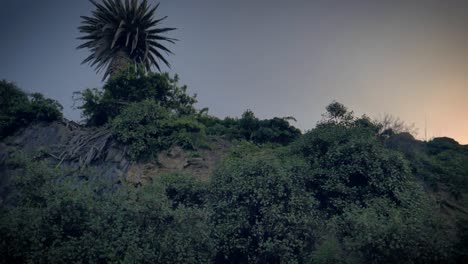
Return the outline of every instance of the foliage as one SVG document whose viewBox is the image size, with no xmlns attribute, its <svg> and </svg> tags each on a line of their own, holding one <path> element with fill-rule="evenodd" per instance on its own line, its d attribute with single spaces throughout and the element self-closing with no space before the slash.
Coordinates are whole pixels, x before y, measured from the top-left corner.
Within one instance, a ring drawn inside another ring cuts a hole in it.
<svg viewBox="0 0 468 264">
<path fill-rule="evenodd" d="M 63 116 L 61 112 L 63 108 L 56 100 L 45 98 L 42 94 L 38 93 L 32 93 L 30 96 L 30 112 L 35 114 L 34 120 L 41 121 L 49 122 L 61 119 Z"/>
<path fill-rule="evenodd" d="M 300 137 L 301 131 L 290 124 L 289 121 L 295 118 L 280 118 L 276 117 L 272 119 L 259 120 L 251 110 L 245 111 L 240 119 L 228 117 L 222 120 L 202 114 L 199 119 L 207 128 L 207 134 L 213 135 L 224 136 L 233 139 L 248 140 L 258 144 L 273 143 L 284 145 L 287 145 Z"/>
<path fill-rule="evenodd" d="M 92 0 L 91 2 L 96 8 L 92 17 L 82 16 L 82 26 L 78 27 L 83 36 L 78 38 L 85 41 L 78 49 L 87 48 L 92 52 L 82 63 L 90 62 L 92 66 L 96 66 L 97 71 L 105 69 L 104 79 L 110 74 L 112 78 L 125 70 L 131 70 L 135 64 L 143 65 L 146 71 L 150 72 L 153 65 L 160 71 L 158 60 L 170 67 L 169 63 L 161 53 L 163 52 L 172 53 L 162 43 L 166 42 L 174 43 L 175 39 L 170 38 L 162 34 L 176 29 L 174 28 L 162 28 L 157 26 L 167 17 L 159 19 L 154 19 L 155 12 L 158 8 L 159 4 L 153 8 L 149 5 L 147 0 L 140 2 L 136 0 L 132 1 L 114 0 L 105 0 L 102 5 Z"/>
<path fill-rule="evenodd" d="M 62 106 L 55 100 L 44 98 L 42 94 L 36 93 L 28 94 L 19 89 L 15 84 L 2 80 L 0 82 L 0 138 L 10 135 L 20 128 L 36 121 L 41 121 L 48 122 L 58 120 L 62 118 Z"/>
<path fill-rule="evenodd" d="M 326 112 L 323 116 L 323 122 L 326 123 L 335 123 L 346 124 L 352 121 L 354 118 L 353 112 L 348 110 L 347 107 L 340 103 L 335 101 L 333 101 L 333 102 L 326 106 Z"/>
<path fill-rule="evenodd" d="M 341 246 L 347 253 L 347 263 L 450 263 L 453 252 L 453 231 L 447 230 L 447 224 L 431 211 L 431 206 L 421 197 L 412 197 L 412 201 L 405 206 L 397 206 L 387 199 L 379 198 L 371 201 L 367 207 L 351 206 L 341 215 L 336 217 L 337 232 L 342 242 Z M 416 193 L 421 194 L 417 187 Z"/>
<path fill-rule="evenodd" d="M 324 226 L 320 228 L 318 243 L 312 254 L 312 263 L 452 263 L 460 253 L 455 253 L 457 238 L 455 231 L 443 218 L 441 213 L 436 210 L 436 206 L 430 202 L 417 181 L 411 174 L 408 164 L 397 152 L 388 149 L 380 142 L 379 126 L 365 117 L 356 118 L 345 110 L 338 115 L 330 114 L 317 127 L 306 134 L 291 147 L 293 153 L 298 153 L 304 157 L 310 166 L 310 172 L 305 190 L 312 192 L 319 203 L 319 208 L 325 219 Z"/>
<path fill-rule="evenodd" d="M 201 145 L 204 138 L 204 126 L 189 116 L 179 117 L 175 114 L 162 106 L 154 100 L 150 99 L 136 103 L 132 103 L 124 109 L 122 113 L 114 119 L 112 123 L 114 134 L 119 141 L 129 146 L 129 153 L 133 160 L 151 157 L 161 150 L 166 149 L 175 144 L 177 144 L 187 149 L 195 149 Z M 194 133 L 196 136 L 191 137 Z"/>
<path fill-rule="evenodd" d="M 225 161 L 221 167 L 215 172 L 212 182 L 212 196 L 210 204 L 214 229 L 214 234 L 217 246 L 217 261 L 228 263 L 268 263 L 301 262 L 306 254 L 308 248 L 313 242 L 313 228 L 316 223 L 315 209 L 315 200 L 311 196 L 304 192 L 301 184 L 302 180 L 302 164 L 278 159 L 273 155 L 260 152 L 258 153 L 245 152 L 242 154 L 238 153 Z"/>
<path fill-rule="evenodd" d="M 410 162 L 411 167 L 413 174 L 424 180 L 436 190 L 443 188 L 448 188 L 448 191 L 457 199 L 461 199 L 464 193 L 468 193 L 468 152 L 457 142 L 452 139 L 444 138 L 436 138 L 428 142 L 422 142 L 415 139 L 410 135 L 406 133 L 402 133 L 393 135 L 384 140 L 385 145 L 390 148 L 402 152 Z"/>
<path fill-rule="evenodd" d="M 151 73 L 145 74 L 141 68 L 136 72 L 128 72 L 123 74 L 117 78 L 112 79 L 105 84 L 102 90 L 96 89 L 85 89 L 84 91 L 75 93 L 78 96 L 76 100 L 81 101 L 82 105 L 77 108 L 83 110 L 83 116 L 86 118 L 89 125 L 102 125 L 114 118 L 127 106 L 131 103 L 138 102 L 148 99 L 152 99 L 158 101 L 160 105 L 170 111 L 174 111 L 178 115 L 190 115 L 196 113 L 194 106 L 196 102 L 196 96 L 191 96 L 186 93 L 187 86 L 178 86 L 179 79 L 177 75 L 171 77 L 166 73 L 161 74 L 155 73 Z"/>
<path fill-rule="evenodd" d="M 209 188 L 208 184 L 199 180 L 189 175 L 182 173 L 174 173 L 170 174 L 163 175 L 159 178 L 159 182 L 164 186 L 166 195 L 172 202 L 174 209 L 180 206 L 191 207 L 201 207 L 205 206 L 209 196 Z"/>
<path fill-rule="evenodd" d="M 458 228 L 457 230 L 459 238 L 458 241 L 457 245 L 455 247 L 455 251 L 456 251 L 454 255 L 457 257 L 457 263 L 466 263 L 468 260 L 468 220 L 465 216 L 465 218 L 461 217 L 458 221 L 457 224 Z"/>
<path fill-rule="evenodd" d="M 62 262 L 101 263 L 127 262 L 150 263 L 207 263 L 211 258 L 213 247 L 209 236 L 208 215 L 205 209 L 180 205 L 175 208 L 171 206 L 171 198 L 165 195 L 165 185 L 158 181 L 140 188 L 128 186 L 114 187 L 98 182 L 80 182 L 64 176 L 58 171 L 52 171 L 44 164 L 34 162 L 27 164 L 22 174 L 17 175 L 10 187 L 17 192 L 0 207 L 0 258 L 2 263 L 20 263 L 29 262 L 52 263 Z"/>
<path fill-rule="evenodd" d="M 409 170 L 408 165 L 398 153 L 387 149 L 377 140 L 373 130 L 366 127 L 355 126 L 352 122 L 348 125 L 330 123 L 326 123 L 305 134 L 301 139 L 292 146 L 293 152 L 301 155 L 309 162 L 311 170 L 307 185 L 309 189 L 314 191 L 320 203 L 320 207 L 332 214 L 341 212 L 351 204 L 363 205 L 367 200 L 377 197 L 384 196 L 395 201 L 400 201 L 400 192 L 404 191 L 409 178 Z"/>
<path fill-rule="evenodd" d="M 216 169 L 208 183 L 181 172 L 158 175 L 142 186 L 113 185 L 97 182 L 98 177 L 71 178 L 64 170 L 52 171 L 46 163 L 26 162 L 16 159 L 6 163 L 14 174 L 0 205 L 0 262 L 81 262 L 196 263 L 337 263 L 341 264 L 372 263 L 464 263 L 466 259 L 467 222 L 463 217 L 463 209 L 453 216 L 446 214 L 424 189 L 419 178 L 429 177 L 439 184 L 460 184 L 458 191 L 465 194 L 466 165 L 467 149 L 451 139 L 439 138 L 426 143 L 415 140 L 409 133 L 396 133 L 382 136 L 380 126 L 366 116 L 356 117 L 343 106 L 335 104 L 316 127 L 290 144 L 291 136 L 285 142 L 269 134 L 264 141 L 257 140 L 255 134 L 279 120 L 260 120 L 251 112 L 246 112 L 241 119 L 229 118 L 222 120 L 209 116 L 202 111 L 182 114 L 159 100 L 142 95 L 124 107 L 111 123 L 116 138 L 129 146 L 134 159 L 153 154 L 176 143 L 192 150 L 201 147 L 206 132 L 240 139 Z M 281 119 L 277 132 L 294 131 L 286 119 Z"/>
<path fill-rule="evenodd" d="M 338 264 L 347 263 L 344 255 L 344 251 L 340 243 L 336 237 L 332 236 L 328 236 L 323 239 L 317 246 L 313 252 L 311 256 L 311 263 L 316 264 Z"/>
</svg>

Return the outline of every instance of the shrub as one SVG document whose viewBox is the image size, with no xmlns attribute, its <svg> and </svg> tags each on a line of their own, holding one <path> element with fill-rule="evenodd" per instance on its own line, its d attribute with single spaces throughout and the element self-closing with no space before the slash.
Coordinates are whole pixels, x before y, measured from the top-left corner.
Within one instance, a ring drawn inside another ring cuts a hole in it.
<svg viewBox="0 0 468 264">
<path fill-rule="evenodd" d="M 341 245 L 337 238 L 333 236 L 330 236 L 325 238 L 318 244 L 316 248 L 311 255 L 310 263 L 315 264 L 342 264 L 346 263 L 345 256 Z"/>
<path fill-rule="evenodd" d="M 43 94 L 38 93 L 34 93 L 30 95 L 30 101 L 31 113 L 35 114 L 34 120 L 38 121 L 42 121 L 49 122 L 61 119 L 63 116 L 61 112 L 63 108 L 57 101 L 48 98 L 44 98 Z"/>
<path fill-rule="evenodd" d="M 428 142 L 422 142 L 415 139 L 409 133 L 402 133 L 392 135 L 384 140 L 385 145 L 389 148 L 402 152 L 409 161 L 413 174 L 426 181 L 434 190 L 439 190 L 439 187 L 447 188 L 454 198 L 461 200 L 468 190 L 468 152 L 464 151 L 462 146 L 452 139 L 446 138 L 436 138 Z"/>
<path fill-rule="evenodd" d="M 295 119 L 290 117 L 284 118 L 280 118 L 276 117 L 272 119 L 259 120 L 251 110 L 245 111 L 240 119 L 228 117 L 222 120 L 217 118 L 206 115 L 200 115 L 197 119 L 207 127 L 207 134 L 212 135 L 225 136 L 231 139 L 247 140 L 259 144 L 271 143 L 285 145 L 289 144 L 300 137 L 301 131 L 290 124 L 289 121 Z"/>
<path fill-rule="evenodd" d="M 313 191 L 320 202 L 320 207 L 333 214 L 341 211 L 349 205 L 354 203 L 361 204 L 367 200 L 376 197 L 385 196 L 396 201 L 400 200 L 399 193 L 406 188 L 410 172 L 406 161 L 397 153 L 386 149 L 367 128 L 355 127 L 348 127 L 336 124 L 324 124 L 304 135 L 302 139 L 293 145 L 293 152 L 301 154 L 309 163 L 312 170 L 307 183 L 309 189 Z"/>
<path fill-rule="evenodd" d="M 455 240 L 453 232 L 447 229 L 448 227 L 439 216 L 434 215 L 432 207 L 423 198 L 417 198 L 406 206 L 398 206 L 386 199 L 377 199 L 372 201 L 368 207 L 350 206 L 343 215 L 338 216 L 338 228 L 343 247 L 347 253 L 348 263 L 431 263 L 450 263 L 453 258 L 453 248 Z M 421 194 L 421 191 L 416 188 L 415 192 Z"/>
<path fill-rule="evenodd" d="M 311 256 L 312 263 L 449 263 L 455 259 L 458 253 L 454 253 L 454 247 L 457 237 L 454 230 L 445 223 L 437 207 L 428 201 L 420 185 L 412 175 L 406 160 L 397 152 L 386 148 L 382 142 L 377 127 L 365 117 L 356 118 L 347 112 L 346 108 L 335 105 L 328 110 L 336 113 L 326 115 L 329 119 L 324 120 L 314 129 L 307 133 L 297 142 L 292 145 L 292 154 L 298 154 L 305 158 L 310 167 L 310 173 L 305 181 L 306 191 L 312 193 L 319 203 L 320 212 L 324 212 L 324 225 L 320 228 L 319 241 Z M 396 146 L 409 146 L 392 140 L 393 135 L 383 141 Z M 403 135 L 405 142 L 409 138 Z"/>
<path fill-rule="evenodd" d="M 231 263 L 267 263 L 300 262 L 313 242 L 313 228 L 316 223 L 315 208 L 315 202 L 313 198 L 303 191 L 302 184 L 301 164 L 286 161 L 282 161 L 271 154 L 260 153 L 256 154 L 250 152 L 228 158 L 214 174 L 212 182 L 212 193 L 210 205 L 212 212 L 212 219 L 214 227 L 214 235 L 217 245 L 217 261 Z"/>
<path fill-rule="evenodd" d="M 191 207 L 205 207 L 209 194 L 208 184 L 199 180 L 192 176 L 184 173 L 173 173 L 159 176 L 157 180 L 162 184 L 165 193 L 169 200 L 172 201 L 173 207 L 176 208 L 180 206 Z"/>
<path fill-rule="evenodd" d="M 132 159 L 150 158 L 161 150 L 166 149 L 175 144 L 177 144 L 188 149 L 196 149 L 203 140 L 204 136 L 204 126 L 197 122 L 195 119 L 188 116 L 180 117 L 162 106 L 152 98 L 141 102 L 131 104 L 124 109 L 112 122 L 114 133 L 119 141 L 129 146 L 129 152 Z"/>
<path fill-rule="evenodd" d="M 213 250 L 207 211 L 201 208 L 180 206 L 174 208 L 169 198 L 165 195 L 164 186 L 157 182 L 138 188 L 124 185 L 119 187 L 93 181 L 86 182 L 64 176 L 60 172 L 48 169 L 46 164 L 33 162 L 27 165 L 21 174 L 16 175 L 11 186 L 15 191 L 8 200 L 8 204 L 2 203 L 0 210 L 0 263 L 25 263 L 29 262 L 50 263 L 76 262 L 85 263 L 110 263 L 121 262 L 144 263 L 208 263 L 211 259 Z"/>
<path fill-rule="evenodd" d="M 121 113 L 125 107 L 132 103 L 139 102 L 146 100 L 156 100 L 161 106 L 178 115 L 191 115 L 197 112 L 194 107 L 196 101 L 196 96 L 191 96 L 186 93 L 187 87 L 178 85 L 178 76 L 171 77 L 166 73 L 161 74 L 157 73 L 151 73 L 145 74 L 141 68 L 138 72 L 129 71 L 124 73 L 119 77 L 109 80 L 104 86 L 102 90 L 98 89 L 87 89 L 82 92 L 75 93 L 77 96 L 76 100 L 81 101 L 82 105 L 77 108 L 83 110 L 83 115 L 87 120 L 88 124 L 93 125 L 103 125 Z"/>
<path fill-rule="evenodd" d="M 36 121 L 41 121 L 48 122 L 58 120 L 62 118 L 62 106 L 55 100 L 44 98 L 40 93 L 34 93 L 29 95 L 19 89 L 15 84 L 2 80 L 0 83 L 0 139 L 13 133 L 22 127 Z"/>
</svg>

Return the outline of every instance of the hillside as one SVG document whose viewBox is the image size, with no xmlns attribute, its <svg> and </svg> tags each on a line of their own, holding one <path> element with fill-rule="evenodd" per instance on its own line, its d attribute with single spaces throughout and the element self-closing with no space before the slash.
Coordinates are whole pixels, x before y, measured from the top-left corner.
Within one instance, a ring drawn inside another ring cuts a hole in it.
<svg viewBox="0 0 468 264">
<path fill-rule="evenodd" d="M 247 111 L 239 118 L 217 118 L 195 108 L 196 98 L 186 93 L 186 87 L 177 86 L 177 79 L 166 74 L 130 75 L 109 81 L 102 89 L 86 90 L 80 93 L 85 123 L 79 124 L 63 119 L 58 102 L 36 95 L 27 95 L 10 82 L 2 81 L 2 91 L 0 161 L 0 192 L 1 200 L 0 243 L 1 261 L 5 263 L 34 261 L 55 262 L 73 261 L 95 263 L 134 262 L 149 263 L 464 263 L 467 259 L 468 217 L 468 148 L 449 138 L 435 138 L 427 142 L 417 140 L 407 132 L 381 124 L 365 116 L 357 117 L 342 104 L 334 102 L 329 105 L 316 127 L 303 134 L 290 123 L 293 118 L 258 119 L 252 111 Z"/>
<path fill-rule="evenodd" d="M 157 154 L 154 160 L 143 162 L 132 162 L 128 155 L 126 146 L 113 139 L 109 130 L 104 128 L 91 128 L 79 125 L 71 121 L 64 120 L 47 123 L 39 123 L 23 128 L 14 135 L 6 138 L 0 143 L 0 161 L 2 165 L 0 169 L 6 175 L 10 174 L 5 164 L 6 160 L 17 153 L 45 161 L 51 165 L 71 172 L 69 174 L 79 177 L 89 177 L 83 171 L 91 171 L 100 178 L 115 184 L 121 182 L 140 184 L 151 179 L 151 175 L 183 171 L 206 181 L 214 168 L 226 153 L 230 143 L 225 140 L 213 138 L 209 149 L 201 149 L 195 153 L 186 151 L 176 145 Z"/>
</svg>

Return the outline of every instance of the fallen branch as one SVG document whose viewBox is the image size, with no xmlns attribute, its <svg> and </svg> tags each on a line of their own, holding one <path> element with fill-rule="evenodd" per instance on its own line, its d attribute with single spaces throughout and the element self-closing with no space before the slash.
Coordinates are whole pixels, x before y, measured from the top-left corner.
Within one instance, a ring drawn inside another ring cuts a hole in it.
<svg viewBox="0 0 468 264">
<path fill-rule="evenodd" d="M 51 153 L 47 153 L 59 161 L 56 167 L 60 167 L 62 163 L 66 161 L 71 162 L 77 161 L 80 169 L 90 165 L 92 162 L 101 158 L 107 153 L 112 134 L 111 130 L 107 128 L 102 128 L 95 130 L 85 130 L 77 131 L 75 135 L 71 138 L 67 144 L 58 147 L 60 154 L 58 156 Z"/>
</svg>

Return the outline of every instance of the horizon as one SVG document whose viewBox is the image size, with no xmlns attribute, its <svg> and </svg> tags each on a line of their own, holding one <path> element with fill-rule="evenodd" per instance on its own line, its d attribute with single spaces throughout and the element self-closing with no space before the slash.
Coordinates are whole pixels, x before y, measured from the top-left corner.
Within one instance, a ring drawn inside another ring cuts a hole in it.
<svg viewBox="0 0 468 264">
<path fill-rule="evenodd" d="M 468 1 L 427 1 L 409 4 L 404 1 L 381 2 L 359 1 L 348 3 L 333 1 L 292 1 L 287 3 L 276 1 L 237 2 L 193 1 L 162 1 L 157 13 L 158 17 L 169 16 L 162 25 L 180 28 L 168 36 L 181 40 L 169 47 L 176 56 L 168 56 L 172 69 L 162 68 L 172 74 L 179 73 L 181 84 L 187 84 L 189 93 L 198 93 L 199 108 L 208 107 L 212 115 L 222 118 L 228 116 L 239 116 L 249 108 L 260 118 L 293 116 L 299 121 L 293 124 L 304 132 L 313 128 L 320 119 L 326 105 L 335 100 L 342 103 L 358 115 L 366 114 L 375 118 L 388 113 L 416 126 L 419 131 L 417 138 L 424 139 L 424 132 L 427 127 L 428 138 L 449 136 L 462 144 L 468 144 L 468 123 L 465 118 L 468 113 L 468 39 Z M 54 0 L 38 1 L 21 0 L 0 3 L 0 34 L 6 37 L 0 50 L 0 78 L 17 83 L 24 91 L 39 92 L 63 104 L 65 118 L 78 121 L 80 112 L 72 107 L 72 93 L 87 88 L 102 87 L 102 73 L 97 74 L 89 65 L 80 65 L 89 52 L 85 50 L 76 50 L 80 15 L 89 15 L 93 7 L 89 1 L 69 2 Z M 12 18 L 24 15 L 22 20 Z"/>
</svg>

